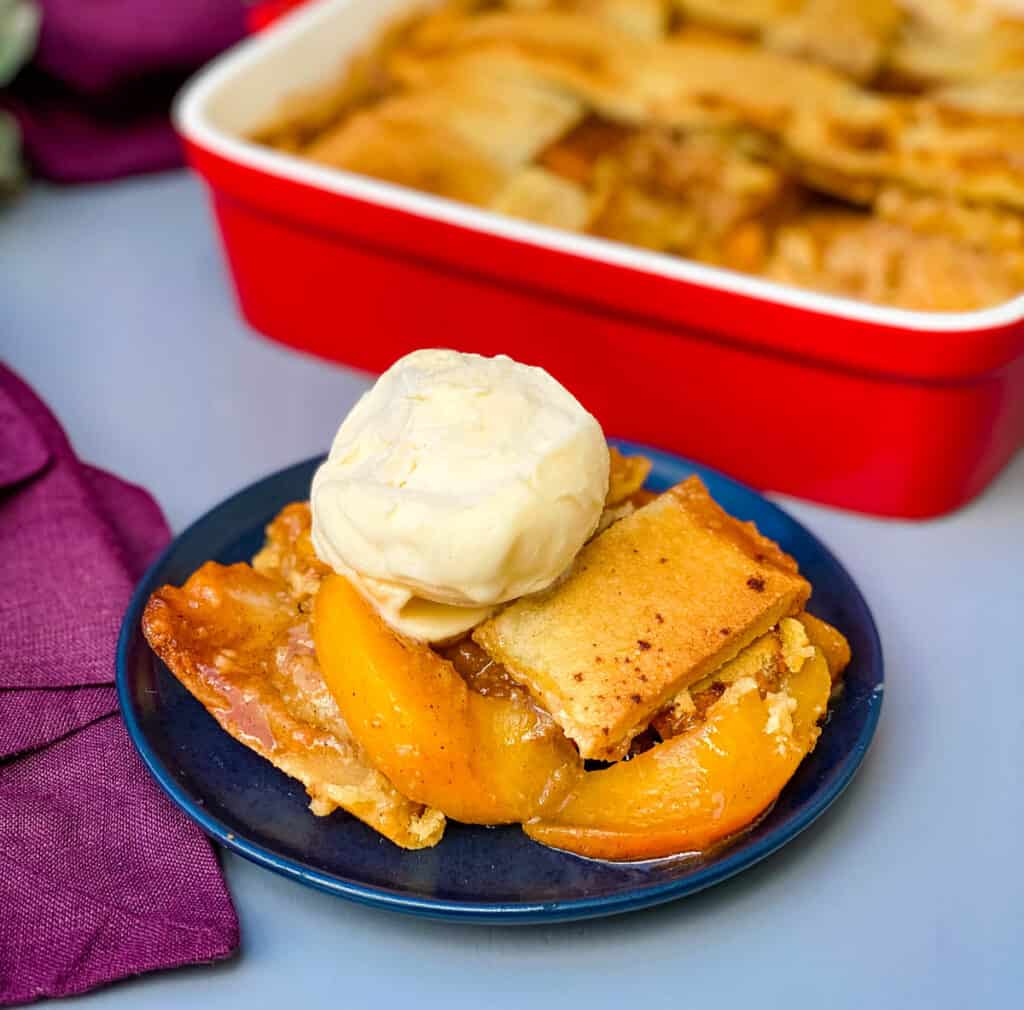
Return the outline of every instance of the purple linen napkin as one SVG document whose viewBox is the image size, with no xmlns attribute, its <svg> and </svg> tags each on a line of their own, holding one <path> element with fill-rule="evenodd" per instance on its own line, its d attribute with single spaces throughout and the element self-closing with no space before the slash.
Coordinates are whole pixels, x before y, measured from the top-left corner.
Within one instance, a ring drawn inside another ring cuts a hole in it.
<svg viewBox="0 0 1024 1010">
<path fill-rule="evenodd" d="M 79 462 L 55 418 L 23 382 L 0 364 L 0 1006 L 77 993 L 127 975 L 226 957 L 238 947 L 238 923 L 213 851 L 198 829 L 177 810 L 151 780 L 131 745 L 117 711 L 113 664 L 118 626 L 134 584 L 169 535 L 162 515 L 148 493 Z"/>
<path fill-rule="evenodd" d="M 176 0 L 175 4 L 153 0 L 35 0 L 43 15 L 35 58 L 0 99 L 0 107 L 6 107 L 20 123 L 24 150 L 38 173 L 60 181 L 96 181 L 132 173 L 159 170 L 182 164 L 182 152 L 167 117 L 172 97 L 186 78 L 206 61 L 244 36 L 251 4 L 243 0 Z"/>
<path fill-rule="evenodd" d="M 130 111 L 109 109 L 104 102 L 89 102 L 62 88 L 56 88 L 29 69 L 19 80 L 15 88 L 6 96 L 0 94 L 0 108 L 5 107 L 18 121 L 23 149 L 34 173 L 53 181 L 70 183 L 109 180 L 131 175 L 177 168 L 184 162 L 182 147 L 169 122 L 168 110 L 176 88 L 151 83 L 146 86 L 146 106 Z"/>
</svg>

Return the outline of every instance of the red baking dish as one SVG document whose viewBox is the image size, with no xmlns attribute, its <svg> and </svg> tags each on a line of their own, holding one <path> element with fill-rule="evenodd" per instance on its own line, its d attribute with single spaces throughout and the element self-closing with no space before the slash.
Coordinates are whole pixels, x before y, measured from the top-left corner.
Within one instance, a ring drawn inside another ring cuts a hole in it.
<svg viewBox="0 0 1024 1010">
<path fill-rule="evenodd" d="M 211 64 L 184 90 L 175 117 L 192 163 L 207 182 L 243 314 L 255 328 L 274 339 L 318 355 L 377 372 L 415 346 L 441 345 L 511 356 L 547 367 L 598 416 L 608 432 L 668 448 L 704 461 L 755 485 L 865 512 L 925 518 L 950 511 L 980 493 L 1024 442 L 1024 297 L 991 309 L 966 313 L 915 313 L 821 295 L 578 234 L 556 231 L 297 159 L 247 142 L 243 136 L 275 114 L 282 97 L 335 78 L 346 56 L 366 45 L 385 22 L 417 5 L 409 0 L 320 0 L 284 18 Z"/>
</svg>

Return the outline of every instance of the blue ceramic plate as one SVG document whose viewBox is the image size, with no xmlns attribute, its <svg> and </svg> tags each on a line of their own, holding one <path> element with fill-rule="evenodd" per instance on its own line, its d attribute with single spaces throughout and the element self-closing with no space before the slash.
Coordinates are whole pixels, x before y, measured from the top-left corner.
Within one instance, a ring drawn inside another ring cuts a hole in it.
<svg viewBox="0 0 1024 1010">
<path fill-rule="evenodd" d="M 147 766 L 168 795 L 215 840 L 257 863 L 306 884 L 358 902 L 441 919 L 483 922 L 547 922 L 607 915 L 658 904 L 716 884 L 771 854 L 814 821 L 847 786 L 864 756 L 875 729 L 882 700 L 883 664 L 876 628 L 864 599 L 844 567 L 809 531 L 757 493 L 709 469 L 654 450 L 620 443 L 625 450 L 641 451 L 655 460 L 649 486 L 661 490 L 696 472 L 720 504 L 733 515 L 750 520 L 795 557 L 815 588 L 811 610 L 841 628 L 851 641 L 854 659 L 846 675 L 846 689 L 833 709 L 817 747 L 758 826 L 727 850 L 703 860 L 673 858 L 628 864 L 591 861 L 531 843 L 518 827 L 484 828 L 451 823 L 438 847 L 416 852 L 402 851 L 346 813 L 317 818 L 308 811 L 304 789 L 223 732 L 150 650 L 140 631 L 140 616 L 150 592 L 167 582 L 179 585 L 206 559 L 229 563 L 250 559 L 262 544 L 264 525 L 288 502 L 305 498 L 319 458 L 295 465 L 248 487 L 202 517 L 172 543 L 139 585 L 125 617 L 118 646 L 118 689 L 128 730 Z"/>
</svg>

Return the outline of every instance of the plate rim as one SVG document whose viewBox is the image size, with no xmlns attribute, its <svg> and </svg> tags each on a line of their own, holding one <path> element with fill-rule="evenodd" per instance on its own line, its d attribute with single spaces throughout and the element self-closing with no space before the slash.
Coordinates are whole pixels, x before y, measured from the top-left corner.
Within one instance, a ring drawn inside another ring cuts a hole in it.
<svg viewBox="0 0 1024 1010">
<path fill-rule="evenodd" d="M 226 510 L 266 482 L 325 458 L 320 453 L 262 476 L 214 505 L 177 534 L 148 568 L 134 590 L 122 621 L 117 644 L 115 681 L 120 710 L 130 739 L 149 773 L 172 802 L 217 843 L 264 868 L 315 889 L 360 904 L 427 918 L 464 923 L 549 923 L 607 916 L 658 905 L 712 887 L 774 854 L 814 823 L 844 792 L 857 773 L 876 733 L 884 695 L 884 659 L 876 620 L 858 584 L 837 555 L 797 518 L 755 489 L 715 469 L 682 456 L 629 440 L 609 438 L 609 445 L 648 456 L 659 466 L 707 474 L 753 496 L 796 528 L 847 577 L 858 608 L 864 612 L 869 642 L 868 668 L 877 673 L 862 730 L 840 762 L 829 783 L 814 794 L 807 807 L 753 845 L 739 848 L 691 875 L 613 894 L 539 902 L 492 902 L 415 896 L 373 885 L 346 881 L 239 835 L 189 795 L 150 745 L 131 698 L 128 660 L 134 639 L 141 634 L 140 623 L 143 609 L 160 572 L 184 540 L 221 510 Z"/>
</svg>

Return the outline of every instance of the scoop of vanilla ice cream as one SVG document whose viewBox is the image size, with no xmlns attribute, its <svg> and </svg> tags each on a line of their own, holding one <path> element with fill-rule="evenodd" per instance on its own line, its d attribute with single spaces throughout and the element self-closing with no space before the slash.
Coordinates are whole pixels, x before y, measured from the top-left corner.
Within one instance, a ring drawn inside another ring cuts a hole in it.
<svg viewBox="0 0 1024 1010">
<path fill-rule="evenodd" d="M 361 576 L 350 569 L 340 568 L 341 572 L 347 576 L 374 606 L 388 624 L 406 636 L 430 642 L 443 642 L 456 639 L 488 617 L 496 609 L 492 606 L 460 606 L 428 600 L 399 585 Z"/>
<path fill-rule="evenodd" d="M 417 637 L 435 640 L 457 634 L 481 620 L 494 605 L 548 587 L 563 573 L 599 523 L 607 490 L 610 455 L 600 426 L 578 401 L 543 369 L 522 365 L 505 356 L 491 358 L 447 350 L 419 350 L 397 361 L 360 400 L 341 425 L 327 459 L 317 472 L 312 485 L 313 543 L 319 557 L 337 571 L 348 574 L 391 624 Z M 416 627 L 403 626 L 403 613 L 418 620 Z"/>
</svg>

